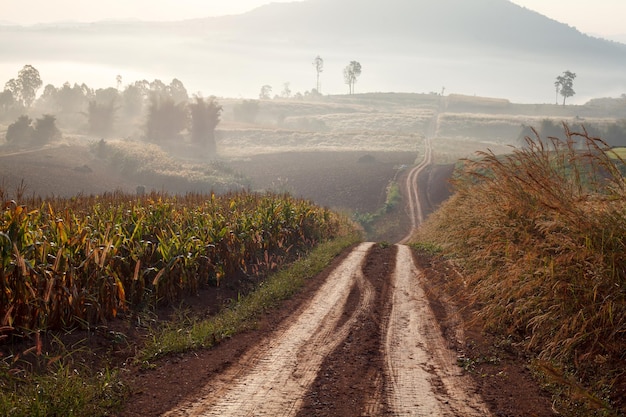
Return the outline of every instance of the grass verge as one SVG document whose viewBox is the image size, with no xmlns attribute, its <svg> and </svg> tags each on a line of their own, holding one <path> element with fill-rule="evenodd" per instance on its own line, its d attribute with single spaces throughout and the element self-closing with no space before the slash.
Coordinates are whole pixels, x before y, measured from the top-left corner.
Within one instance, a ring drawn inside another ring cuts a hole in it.
<svg viewBox="0 0 626 417">
<path fill-rule="evenodd" d="M 360 236 L 354 233 L 318 245 L 308 256 L 297 261 L 288 267 L 270 276 L 253 292 L 239 299 L 233 306 L 206 320 L 197 320 L 193 318 L 171 321 L 154 330 L 152 336 L 139 354 L 138 359 L 144 366 L 152 367 L 154 360 L 170 354 L 183 352 L 201 348 L 208 348 L 223 340 L 247 329 L 253 328 L 258 317 L 265 312 L 275 307 L 282 301 L 290 297 L 303 287 L 306 281 L 324 270 L 334 258 L 340 254 L 344 249 L 360 241 Z"/>
<path fill-rule="evenodd" d="M 377 240 L 375 236 L 381 233 L 376 226 L 379 221 L 386 215 L 392 212 L 402 201 L 399 184 L 394 180 L 389 183 L 386 190 L 386 199 L 384 205 L 374 213 L 353 213 L 353 220 L 361 225 L 366 232 L 369 240 Z"/>
<path fill-rule="evenodd" d="M 105 369 L 96 372 L 91 369 L 66 360 L 51 363 L 55 358 L 46 360 L 45 370 L 38 372 L 18 372 L 6 361 L 0 362 L 0 415 L 16 417 L 33 417 L 56 416 L 76 417 L 89 416 L 108 416 L 120 407 L 124 399 L 128 394 L 128 389 L 122 384 L 118 372 Z"/>
</svg>

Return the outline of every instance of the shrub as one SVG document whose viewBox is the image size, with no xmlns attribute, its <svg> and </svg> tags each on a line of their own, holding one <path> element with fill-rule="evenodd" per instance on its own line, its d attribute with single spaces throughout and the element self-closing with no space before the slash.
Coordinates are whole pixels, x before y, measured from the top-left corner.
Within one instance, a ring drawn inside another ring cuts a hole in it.
<svg viewBox="0 0 626 417">
<path fill-rule="evenodd" d="M 33 140 L 37 143 L 42 144 L 61 137 L 61 133 L 56 124 L 56 118 L 52 115 L 46 114 L 39 118 L 35 122 L 33 133 Z"/>
<path fill-rule="evenodd" d="M 9 143 L 17 143 L 28 142 L 32 140 L 34 128 L 31 126 L 32 120 L 28 116 L 22 115 L 13 123 L 9 125 L 6 134 L 6 141 Z"/>
</svg>

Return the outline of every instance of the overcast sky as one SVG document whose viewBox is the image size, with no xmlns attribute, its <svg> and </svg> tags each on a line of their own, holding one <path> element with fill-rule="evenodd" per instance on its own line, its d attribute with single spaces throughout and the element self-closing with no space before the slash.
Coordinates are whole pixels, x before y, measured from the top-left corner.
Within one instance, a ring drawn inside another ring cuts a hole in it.
<svg viewBox="0 0 626 417">
<path fill-rule="evenodd" d="M 106 19 L 176 20 L 189 18 L 241 13 L 270 2 L 266 0 L 109 0 L 0 0 L 0 21 L 16 23 L 25 25 L 43 22 L 66 21 L 94 21 Z M 513 2 L 526 7 L 592 35 L 599 35 L 609 38 L 613 35 L 625 35 L 624 19 L 626 15 L 626 0 L 513 0 Z"/>
</svg>

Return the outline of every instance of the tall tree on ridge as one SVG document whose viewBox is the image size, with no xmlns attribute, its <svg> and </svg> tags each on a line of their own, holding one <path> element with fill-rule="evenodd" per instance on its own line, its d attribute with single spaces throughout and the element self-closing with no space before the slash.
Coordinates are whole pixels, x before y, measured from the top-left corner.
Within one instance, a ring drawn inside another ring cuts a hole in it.
<svg viewBox="0 0 626 417">
<path fill-rule="evenodd" d="M 324 65 L 324 61 L 319 55 L 313 60 L 313 65 L 316 71 L 316 89 L 317 93 L 321 94 L 320 83 L 320 73 L 323 72 Z"/>
<path fill-rule="evenodd" d="M 354 85 L 361 73 L 362 68 L 360 63 L 356 61 L 351 61 L 344 69 L 344 79 L 345 83 L 349 85 L 349 94 L 354 94 Z"/>
<path fill-rule="evenodd" d="M 556 88 L 558 89 L 560 93 L 563 98 L 563 105 L 564 107 L 566 98 L 571 97 L 576 94 L 573 88 L 573 81 L 576 77 L 576 74 L 568 70 L 569 71 L 564 71 L 563 75 L 557 76 L 555 83 Z"/>
</svg>

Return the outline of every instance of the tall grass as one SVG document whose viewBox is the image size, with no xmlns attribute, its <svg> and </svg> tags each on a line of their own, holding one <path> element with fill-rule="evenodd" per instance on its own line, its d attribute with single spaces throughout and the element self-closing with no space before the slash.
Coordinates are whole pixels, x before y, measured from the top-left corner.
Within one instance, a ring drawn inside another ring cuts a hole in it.
<svg viewBox="0 0 626 417">
<path fill-rule="evenodd" d="M 622 174 L 624 161 L 616 157 L 602 140 L 589 136 L 587 132 L 573 133 L 565 126 L 565 139 L 533 137 L 527 139 L 527 146 L 504 156 L 497 156 L 491 152 L 481 152 L 476 160 L 466 161 L 463 172 L 454 180 L 455 194 L 428 221 L 421 232 L 419 240 L 439 245 L 464 268 L 464 283 L 488 326 L 515 336 L 527 348 L 542 358 L 570 365 L 581 377 L 597 364 L 619 363 L 623 359 L 626 336 L 626 183 Z M 597 378 L 611 387 L 624 371 L 613 368 Z"/>
</svg>

